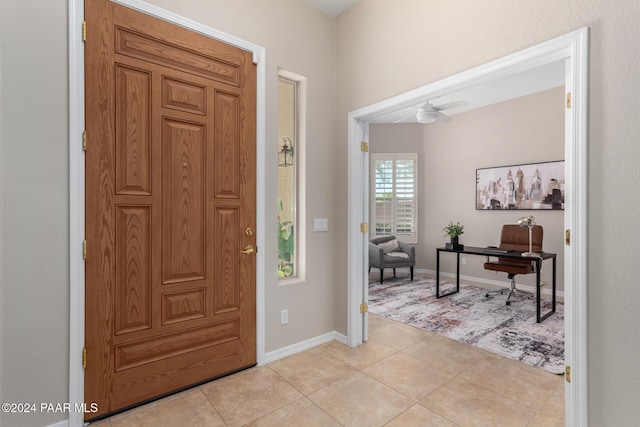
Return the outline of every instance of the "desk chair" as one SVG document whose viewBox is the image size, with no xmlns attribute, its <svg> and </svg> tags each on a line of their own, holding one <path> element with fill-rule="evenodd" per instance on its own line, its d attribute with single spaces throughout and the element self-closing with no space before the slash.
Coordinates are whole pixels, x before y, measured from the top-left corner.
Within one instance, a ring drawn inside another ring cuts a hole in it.
<svg viewBox="0 0 640 427">
<path fill-rule="evenodd" d="M 503 294 L 509 290 L 509 294 L 506 300 L 506 305 L 510 305 L 512 296 L 516 294 L 521 294 L 530 299 L 535 299 L 531 293 L 516 289 L 515 276 L 519 274 L 530 274 L 535 273 L 535 260 L 529 257 L 524 257 L 520 260 L 503 258 L 498 257 L 498 261 L 487 261 L 484 265 L 485 269 L 494 271 L 507 273 L 511 283 L 510 289 L 505 289 L 493 290 L 486 293 L 486 297 L 496 293 Z M 503 249 L 520 251 L 525 252 L 529 252 L 529 230 L 521 227 L 516 224 L 504 224 L 502 229 L 499 248 Z M 543 231 L 542 226 L 534 225 L 532 231 L 532 251 L 542 251 Z"/>
</svg>

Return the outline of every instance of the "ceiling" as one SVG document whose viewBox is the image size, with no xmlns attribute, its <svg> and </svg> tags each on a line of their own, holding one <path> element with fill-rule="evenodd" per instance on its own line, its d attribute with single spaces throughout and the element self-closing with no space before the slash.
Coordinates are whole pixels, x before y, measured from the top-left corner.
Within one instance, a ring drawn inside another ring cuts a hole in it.
<svg viewBox="0 0 640 427">
<path fill-rule="evenodd" d="M 460 101 L 465 101 L 467 105 L 453 109 L 443 110 L 446 115 L 452 117 L 458 114 L 493 104 L 539 92 L 564 85 L 565 78 L 564 61 L 558 61 L 506 77 L 503 77 L 470 87 L 466 89 L 431 99 L 425 99 L 417 104 L 382 114 L 371 119 L 369 123 L 417 123 L 416 114 L 420 105 L 427 101 L 434 107 Z M 299 0 L 327 15 L 335 17 L 343 12 L 358 2 L 358 0 Z"/>
<path fill-rule="evenodd" d="M 459 101 L 465 101 L 468 105 L 457 108 L 443 111 L 446 115 L 451 117 L 464 112 L 527 95 L 564 85 L 565 78 L 564 61 L 558 61 L 513 75 L 493 80 L 442 96 L 430 100 L 426 99 L 416 104 L 371 118 L 370 123 L 417 123 L 416 114 L 421 104 L 428 101 L 435 107 L 446 104 Z"/>
<path fill-rule="evenodd" d="M 355 4 L 359 0 L 300 0 L 312 7 L 319 10 L 327 15 L 335 17 L 337 16 L 347 9 Z"/>
</svg>

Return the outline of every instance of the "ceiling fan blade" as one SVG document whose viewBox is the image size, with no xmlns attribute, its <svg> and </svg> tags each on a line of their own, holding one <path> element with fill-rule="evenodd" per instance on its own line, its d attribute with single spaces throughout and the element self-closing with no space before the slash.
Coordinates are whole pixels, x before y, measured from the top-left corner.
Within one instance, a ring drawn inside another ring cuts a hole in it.
<svg viewBox="0 0 640 427">
<path fill-rule="evenodd" d="M 457 101 L 445 104 L 440 105 L 433 107 L 435 110 L 440 111 L 458 108 L 463 107 L 468 105 L 468 102 L 461 100 L 462 101 Z"/>
<path fill-rule="evenodd" d="M 415 113 L 413 113 L 408 115 L 407 115 L 397 120 L 393 121 L 394 124 L 403 123 L 409 120 L 409 122 L 411 122 L 415 121 Z M 411 120 L 408 119 L 413 119 Z"/>
<path fill-rule="evenodd" d="M 452 118 L 447 115 L 440 112 L 441 111 L 436 111 L 436 113 L 438 116 L 438 121 L 444 122 L 448 122 L 452 120 Z"/>
</svg>

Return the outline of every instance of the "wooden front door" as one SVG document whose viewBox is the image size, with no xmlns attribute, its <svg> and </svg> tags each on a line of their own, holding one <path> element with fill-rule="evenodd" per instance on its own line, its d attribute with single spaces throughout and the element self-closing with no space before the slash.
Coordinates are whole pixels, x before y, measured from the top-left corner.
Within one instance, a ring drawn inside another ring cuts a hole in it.
<svg viewBox="0 0 640 427">
<path fill-rule="evenodd" d="M 88 415 L 91 419 L 256 364 L 255 268 L 255 176 L 256 68 L 250 53 L 106 0 L 85 0 L 87 38 L 85 46 L 86 112 L 87 149 L 86 154 L 86 333 L 85 402 L 97 402 L 98 412 Z"/>
</svg>

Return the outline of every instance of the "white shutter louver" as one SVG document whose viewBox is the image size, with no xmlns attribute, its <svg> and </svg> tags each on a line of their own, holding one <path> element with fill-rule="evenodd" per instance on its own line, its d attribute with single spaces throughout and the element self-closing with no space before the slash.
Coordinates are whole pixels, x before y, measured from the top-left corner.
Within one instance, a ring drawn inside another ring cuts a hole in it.
<svg viewBox="0 0 640 427">
<path fill-rule="evenodd" d="M 417 243 L 417 154 L 372 154 L 372 207 L 371 211 L 373 217 L 371 231 L 374 236 L 389 235 L 396 235 L 400 240 L 410 243 Z"/>
</svg>

